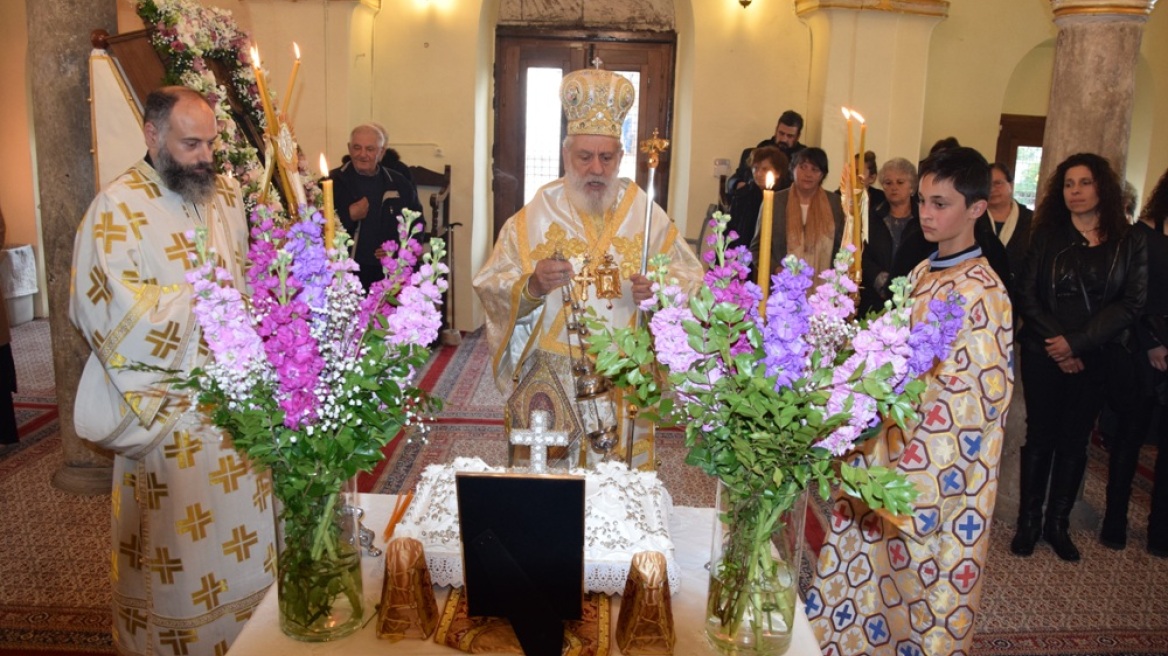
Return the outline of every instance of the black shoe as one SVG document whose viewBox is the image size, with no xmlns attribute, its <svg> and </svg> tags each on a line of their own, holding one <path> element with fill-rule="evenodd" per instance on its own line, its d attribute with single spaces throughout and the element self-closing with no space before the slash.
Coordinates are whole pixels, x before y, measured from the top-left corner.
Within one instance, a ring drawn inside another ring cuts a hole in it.
<svg viewBox="0 0 1168 656">
<path fill-rule="evenodd" d="M 1037 522 L 1032 522 L 1023 520 L 1019 520 L 1016 532 L 1010 546 L 1011 552 L 1016 555 L 1021 556 L 1029 556 L 1033 554 L 1036 544 L 1041 536 L 1042 530 L 1041 521 Z"/>
<path fill-rule="evenodd" d="M 1149 528 L 1147 547 L 1147 552 L 1152 555 L 1159 558 L 1168 558 L 1168 531 L 1162 530 L 1154 531 Z"/>
<path fill-rule="evenodd" d="M 1099 542 L 1106 547 L 1115 550 L 1121 550 L 1125 549 L 1127 542 L 1127 525 L 1126 518 L 1118 519 L 1112 519 L 1111 516 L 1105 516 L 1099 537 Z"/>
<path fill-rule="evenodd" d="M 1073 543 L 1069 535 L 1067 520 L 1053 522 L 1048 519 L 1044 534 L 1044 538 L 1050 545 L 1060 559 L 1070 562 L 1078 562 L 1081 558 L 1080 553 Z"/>
</svg>

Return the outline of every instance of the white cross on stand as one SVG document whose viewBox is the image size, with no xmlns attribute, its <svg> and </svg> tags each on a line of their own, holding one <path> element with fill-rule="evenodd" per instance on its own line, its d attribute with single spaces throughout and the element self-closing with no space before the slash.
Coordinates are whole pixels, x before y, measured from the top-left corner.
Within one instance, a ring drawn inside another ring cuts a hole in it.
<svg viewBox="0 0 1168 656">
<path fill-rule="evenodd" d="M 530 468 L 533 473 L 545 473 L 547 469 L 547 449 L 551 446 L 567 446 L 569 442 L 569 433 L 565 431 L 555 431 L 549 430 L 549 417 L 547 412 L 543 410 L 533 410 L 530 416 L 529 429 L 513 429 L 510 434 L 509 441 L 513 445 L 530 447 Z"/>
</svg>

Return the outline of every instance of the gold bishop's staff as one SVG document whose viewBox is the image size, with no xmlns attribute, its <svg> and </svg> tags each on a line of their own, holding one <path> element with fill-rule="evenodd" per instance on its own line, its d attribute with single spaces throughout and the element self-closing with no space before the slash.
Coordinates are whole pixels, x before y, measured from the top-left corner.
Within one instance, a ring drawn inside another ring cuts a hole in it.
<svg viewBox="0 0 1168 656">
<path fill-rule="evenodd" d="M 640 271 L 641 276 L 647 275 L 649 252 L 651 223 L 655 199 L 655 173 L 660 161 L 660 154 L 669 148 L 669 141 L 659 137 L 659 131 L 655 128 L 650 139 L 640 142 L 640 150 L 647 154 L 648 173 L 646 214 L 644 227 Z M 633 440 L 635 428 L 635 410 L 630 404 L 627 435 L 626 440 L 626 465 L 632 470 L 633 450 Z M 635 315 L 634 329 L 639 328 L 643 319 L 643 311 L 638 310 Z"/>
</svg>

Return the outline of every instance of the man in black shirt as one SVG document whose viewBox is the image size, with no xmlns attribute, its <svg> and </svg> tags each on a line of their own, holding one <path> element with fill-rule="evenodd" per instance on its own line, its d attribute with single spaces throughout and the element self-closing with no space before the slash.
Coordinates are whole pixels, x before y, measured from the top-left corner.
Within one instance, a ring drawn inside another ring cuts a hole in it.
<svg viewBox="0 0 1168 656">
<path fill-rule="evenodd" d="M 354 241 L 353 258 L 359 266 L 359 278 L 366 289 L 385 276 L 380 258 L 385 255 L 384 243 L 399 241 L 398 216 L 407 208 L 421 213 L 422 209 L 413 185 L 397 172 L 383 168 L 380 164 L 385 148 L 384 135 L 372 125 L 362 124 L 352 130 L 348 146 L 350 161 L 329 173 L 334 183 L 334 205 L 339 219 Z"/>
<path fill-rule="evenodd" d="M 756 147 L 771 146 L 777 147 L 789 160 L 795 153 L 807 147 L 798 141 L 804 125 L 804 120 L 802 116 L 793 110 L 787 110 L 781 114 L 776 125 L 774 135 L 759 142 Z M 732 196 L 735 190 L 746 185 L 752 177 L 751 164 L 751 154 L 754 148 L 747 148 L 741 153 L 739 167 L 727 182 L 727 193 Z M 789 187 L 792 181 L 791 176 L 787 175 L 778 180 L 774 190 L 779 191 Z"/>
</svg>

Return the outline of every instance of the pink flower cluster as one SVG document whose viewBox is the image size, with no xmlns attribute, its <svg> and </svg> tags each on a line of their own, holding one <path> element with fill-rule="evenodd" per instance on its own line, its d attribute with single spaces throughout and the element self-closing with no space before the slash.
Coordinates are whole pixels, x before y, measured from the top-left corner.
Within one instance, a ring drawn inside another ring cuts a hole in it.
<svg viewBox="0 0 1168 656">
<path fill-rule="evenodd" d="M 296 431 L 312 428 L 327 418 L 333 429 L 351 415 L 351 409 L 340 408 L 345 398 L 353 398 L 354 389 L 368 387 L 369 381 L 354 380 L 349 371 L 377 379 L 390 369 L 397 355 L 415 346 L 425 347 L 436 341 L 441 325 L 440 303 L 447 286 L 445 265 L 431 260 L 442 258 L 444 245 L 439 239 L 431 241 L 431 253 L 422 258 L 422 247 L 411 233 L 399 244 L 387 244 L 386 277 L 365 297 L 354 274 L 356 266 L 349 257 L 330 259 L 321 240 L 321 216 L 316 212 L 286 229 L 278 226 L 266 205 L 253 212 L 247 279 L 253 292 L 249 303 L 230 285 L 229 273 L 205 263 L 189 275 L 195 290 L 195 310 L 216 360 L 215 375 L 221 387 L 242 405 L 259 395 L 270 395 L 284 415 L 283 426 Z M 363 346 L 368 334 L 382 334 L 391 351 L 376 362 L 365 360 L 374 351 Z M 196 243 L 202 244 L 206 239 L 196 235 Z M 382 332 L 370 333 L 368 329 L 375 326 Z"/>
<path fill-rule="evenodd" d="M 240 398 L 244 396 L 255 378 L 263 376 L 266 368 L 262 341 L 252 325 L 239 291 L 233 285 L 233 277 L 226 269 L 215 267 L 211 258 L 186 273 L 186 280 L 192 287 L 195 300 L 193 311 L 215 363 L 223 371 L 218 382 L 228 394 Z"/>
</svg>

